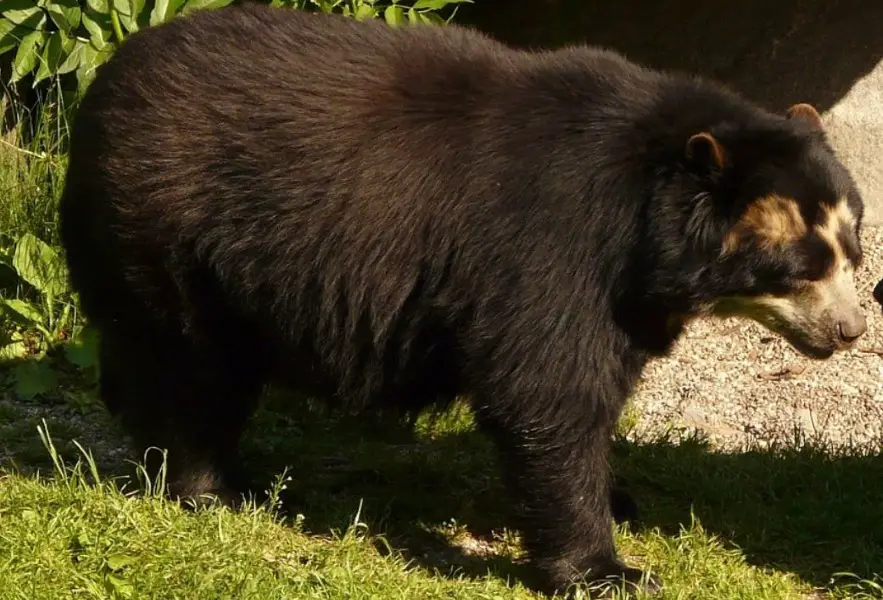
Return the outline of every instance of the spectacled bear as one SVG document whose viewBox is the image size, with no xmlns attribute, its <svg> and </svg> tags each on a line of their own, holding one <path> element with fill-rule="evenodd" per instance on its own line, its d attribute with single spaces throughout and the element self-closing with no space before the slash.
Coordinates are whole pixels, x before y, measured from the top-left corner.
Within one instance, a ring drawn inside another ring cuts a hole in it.
<svg viewBox="0 0 883 600">
<path fill-rule="evenodd" d="M 743 315 L 782 335 L 802 353 L 821 360 L 851 345 L 866 329 L 852 276 L 861 259 L 862 197 L 829 144 L 817 111 L 805 104 L 775 115 L 717 84 L 683 74 L 650 70 L 608 50 L 579 46 L 532 52 L 515 50 L 467 28 L 424 26 L 393 28 L 385 24 L 248 4 L 186 16 L 132 35 L 98 72 L 78 110 L 73 126 L 66 186 L 60 204 L 60 227 L 70 278 L 86 318 L 100 332 L 100 394 L 140 447 L 168 448 L 169 491 L 174 497 L 236 496 L 235 446 L 266 382 L 274 382 L 357 409 L 392 408 L 410 411 L 468 397 L 479 425 L 499 449 L 506 487 L 517 501 L 524 543 L 549 591 L 617 576 L 650 590 L 661 584 L 619 560 L 612 536 L 608 453 L 613 426 L 646 361 L 669 351 L 687 321 L 703 314 Z"/>
</svg>

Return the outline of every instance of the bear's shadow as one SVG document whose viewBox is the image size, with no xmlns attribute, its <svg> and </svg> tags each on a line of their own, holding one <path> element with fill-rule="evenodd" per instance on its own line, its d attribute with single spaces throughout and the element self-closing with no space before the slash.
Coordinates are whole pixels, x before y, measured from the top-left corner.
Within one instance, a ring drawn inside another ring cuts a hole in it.
<svg viewBox="0 0 883 600">
<path fill-rule="evenodd" d="M 528 583 L 532 572 L 509 553 L 487 550 L 511 547 L 498 535 L 506 527 L 510 506 L 500 480 L 495 454 L 490 442 L 468 424 L 468 410 L 436 427 L 417 424 L 422 433 L 417 440 L 413 428 L 390 419 L 365 417 L 331 417 L 320 406 L 304 401 L 296 412 L 265 409 L 257 415 L 243 445 L 243 457 L 251 473 L 266 478 L 287 468 L 290 479 L 282 504 L 290 511 L 305 514 L 304 530 L 317 536 L 347 529 L 357 511 L 371 533 L 382 534 L 392 547 L 417 564 L 439 574 L 479 577 L 491 574 Z M 629 525 L 634 533 L 656 528 L 665 535 L 677 535 L 696 517 L 704 529 L 727 544 L 737 546 L 750 564 L 794 573 L 811 585 L 827 586 L 836 572 L 848 572 L 870 579 L 883 573 L 883 463 L 878 455 L 851 453 L 838 456 L 805 446 L 801 449 L 726 454 L 712 451 L 698 439 L 680 443 L 633 443 L 620 439 L 614 443 L 616 475 L 639 504 L 639 520 Z M 451 544 L 439 531 L 455 527 L 469 532 L 467 545 Z"/>
<path fill-rule="evenodd" d="M 320 402 L 282 396 L 274 397 L 254 416 L 240 448 L 244 466 L 256 490 L 267 490 L 281 473 L 286 475 L 286 489 L 281 493 L 282 513 L 289 520 L 303 514 L 302 529 L 312 535 L 342 534 L 358 517 L 371 534 L 380 535 L 390 546 L 378 541 L 377 549 L 387 553 L 392 548 L 417 565 L 443 575 L 485 576 L 489 571 L 500 577 L 529 581 L 533 572 L 509 557 L 487 552 L 491 546 L 505 544 L 498 535 L 506 527 L 509 504 L 498 475 L 494 450 L 490 442 L 464 422 L 468 414 L 457 408 L 441 416 L 442 423 L 422 417 L 416 426 L 395 417 L 375 414 L 333 415 Z M 469 532 L 467 550 L 450 543 L 450 534 L 457 530 Z M 277 410 L 277 402 L 288 405 Z"/>
</svg>

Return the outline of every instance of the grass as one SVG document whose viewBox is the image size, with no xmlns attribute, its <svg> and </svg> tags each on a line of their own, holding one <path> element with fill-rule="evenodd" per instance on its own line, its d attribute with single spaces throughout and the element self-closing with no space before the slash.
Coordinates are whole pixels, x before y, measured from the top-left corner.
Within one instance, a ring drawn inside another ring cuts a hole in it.
<svg viewBox="0 0 883 600">
<path fill-rule="evenodd" d="M 7 102 L 13 103 L 10 110 L 28 118 L 21 120 L 24 124 L 19 130 L 0 136 L 0 240 L 4 245 L 26 233 L 31 233 L 49 244 L 57 244 L 56 203 L 61 192 L 67 156 L 58 151 L 60 139 L 64 138 L 67 126 L 51 96 L 37 109 L 32 109 L 33 114 L 16 104 L 13 96 L 7 95 Z M 0 89 L 0 108 L 4 99 Z"/>
<path fill-rule="evenodd" d="M 94 378 L 65 362 L 63 353 L 49 351 L 30 356 L 32 363 L 55 374 L 56 384 L 27 398 L 17 394 L 16 368 L 0 365 L 0 599 L 131 598 L 304 598 L 537 599 L 521 582 L 525 573 L 517 533 L 506 528 L 508 507 L 491 446 L 474 428 L 470 412 L 462 405 L 436 419 L 421 418 L 413 429 L 388 421 L 329 415 L 314 402 L 273 391 L 252 422 L 242 446 L 243 460 L 259 482 L 279 500 L 274 506 L 250 506 L 236 513 L 217 506 L 193 512 L 134 487 L 126 440 L 95 399 Z M 883 459 L 877 450 L 832 451 L 802 440 L 788 440 L 771 449 L 721 454 L 694 438 L 678 444 L 658 440 L 628 441 L 622 436 L 615 442 L 615 467 L 642 507 L 642 522 L 617 527 L 617 544 L 630 562 L 651 567 L 667 584 L 661 599 L 883 598 Z M 0 144 L 0 238 L 6 244 L 29 232 L 56 246 L 54 211 L 65 162 L 40 133 L 24 149 Z M 19 285 L 9 285 L 1 293 L 22 293 Z M 47 117 L 39 133 L 56 127 Z M 626 430 L 634 418 L 627 413 L 621 424 Z M 53 439 L 39 435 L 45 422 Z"/>
<path fill-rule="evenodd" d="M 267 510 L 253 507 L 236 513 L 216 508 L 192 514 L 148 495 L 137 498 L 126 497 L 111 483 L 85 485 L 86 472 L 81 468 L 85 462 L 73 468 L 58 468 L 51 480 L 8 476 L 0 484 L 3 524 L 2 572 L 0 588 L 21 598 L 110 597 L 167 598 L 391 598 L 414 597 L 497 598 L 506 590 L 497 582 L 462 582 L 429 577 L 417 572 L 407 572 L 400 557 L 384 558 L 374 551 L 357 517 L 342 535 L 322 538 L 302 534 L 297 524 L 284 526 Z"/>
<path fill-rule="evenodd" d="M 489 444 L 474 431 L 469 412 L 462 405 L 437 423 L 423 418 L 413 430 L 329 415 L 306 400 L 296 401 L 293 416 L 285 416 L 277 404 L 284 399 L 272 394 L 251 425 L 243 448 L 246 461 L 280 503 L 233 512 L 217 506 L 192 513 L 147 492 L 134 492 L 123 457 L 95 467 L 70 440 L 109 435 L 116 429 L 88 431 L 89 419 L 72 419 L 71 409 L 50 398 L 2 412 L 2 439 L 39 461 L 29 469 L 6 468 L 0 484 L 0 598 L 136 597 L 141 598 L 539 598 L 520 583 L 518 536 L 505 528 L 506 506 Z M 667 583 L 663 598 L 732 598 L 759 599 L 814 598 L 815 590 L 827 587 L 834 598 L 881 598 L 883 594 L 872 582 L 833 574 L 852 570 L 869 577 L 880 570 L 883 514 L 883 460 L 856 452 L 840 456 L 808 446 L 730 455 L 713 452 L 699 441 L 638 443 L 617 440 L 617 469 L 641 502 L 642 524 L 617 527 L 620 550 L 634 562 L 651 566 Z M 38 435 L 41 413 L 56 415 L 49 427 L 58 443 L 44 448 Z M 92 418 L 102 422 L 106 417 L 97 409 Z M 284 490 L 277 482 L 287 467 Z M 38 459 L 33 439 L 43 448 Z"/>
</svg>

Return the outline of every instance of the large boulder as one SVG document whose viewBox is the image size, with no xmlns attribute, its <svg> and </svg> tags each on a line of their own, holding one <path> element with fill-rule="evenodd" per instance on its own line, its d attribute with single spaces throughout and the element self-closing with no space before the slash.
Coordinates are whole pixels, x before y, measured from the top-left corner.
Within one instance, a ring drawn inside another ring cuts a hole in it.
<svg viewBox="0 0 883 600">
<path fill-rule="evenodd" d="M 458 21 L 475 25 L 502 40 L 519 46 L 552 47 L 583 41 L 623 51 L 629 58 L 655 67 L 679 69 L 711 76 L 726 82 L 768 108 L 780 111 L 797 102 L 812 102 L 822 113 L 835 145 L 854 174 L 868 204 L 868 224 L 883 224 L 883 0 L 743 0 L 739 2 L 709 2 L 705 0 L 479 0 L 461 10 Z"/>
</svg>

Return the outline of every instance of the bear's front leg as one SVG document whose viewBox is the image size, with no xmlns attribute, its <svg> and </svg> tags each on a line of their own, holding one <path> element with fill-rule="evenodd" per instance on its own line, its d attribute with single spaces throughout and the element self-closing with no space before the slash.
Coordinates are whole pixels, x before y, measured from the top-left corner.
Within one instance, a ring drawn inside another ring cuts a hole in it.
<svg viewBox="0 0 883 600">
<path fill-rule="evenodd" d="M 496 441 L 501 456 L 506 484 L 513 497 L 526 550 L 543 578 L 541 587 L 552 593 L 565 593 L 573 583 L 595 584 L 607 581 L 620 588 L 624 582 L 651 592 L 660 589 L 659 580 L 623 563 L 618 559 L 614 543 L 611 504 L 611 475 L 607 461 L 614 416 L 601 407 L 592 407 L 585 396 L 576 394 L 572 397 L 551 399 L 542 403 L 535 397 L 529 402 L 510 399 L 502 404 L 499 396 L 492 403 L 476 407 L 481 428 Z"/>
</svg>

